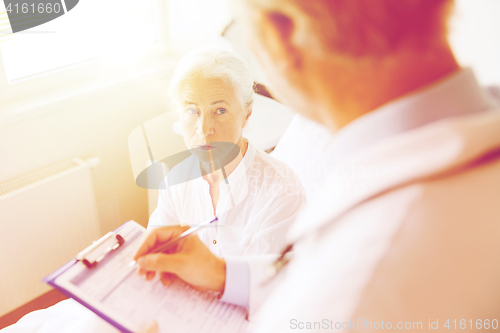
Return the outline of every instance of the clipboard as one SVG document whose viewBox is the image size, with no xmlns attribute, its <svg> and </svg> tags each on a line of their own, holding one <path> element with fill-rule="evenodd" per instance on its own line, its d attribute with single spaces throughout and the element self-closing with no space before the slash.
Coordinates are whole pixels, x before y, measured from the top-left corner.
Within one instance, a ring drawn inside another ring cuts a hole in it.
<svg viewBox="0 0 500 333">
<path fill-rule="evenodd" d="M 73 259 L 51 274 L 41 280 L 50 285 L 68 297 L 72 298 L 92 311 L 100 317 L 121 331 L 127 333 L 134 333 L 129 327 L 126 327 L 106 313 L 98 309 L 85 299 L 65 288 L 61 286 L 56 282 L 57 278 L 64 274 L 66 272 L 72 267 L 80 262 L 85 265 L 89 269 L 97 268 L 97 264 L 110 255 L 125 244 L 125 239 L 120 233 L 127 225 L 132 225 L 143 233 L 146 229 L 132 220 L 125 223 L 113 231 L 105 235 L 82 251 Z"/>
<path fill-rule="evenodd" d="M 234 305 L 221 302 L 215 293 L 196 291 L 183 282 L 178 280 L 168 287 L 163 286 L 158 276 L 152 281 L 147 281 L 137 273 L 138 268 L 129 266 L 130 260 L 143 239 L 146 229 L 134 221 L 128 221 L 114 231 L 107 234 L 79 253 L 74 259 L 43 279 L 47 283 L 69 297 L 75 300 L 121 331 L 127 333 L 137 332 L 154 319 L 159 323 L 160 333 L 164 329 L 168 332 L 201 332 L 228 333 L 243 332 L 247 326 L 246 309 Z"/>
</svg>

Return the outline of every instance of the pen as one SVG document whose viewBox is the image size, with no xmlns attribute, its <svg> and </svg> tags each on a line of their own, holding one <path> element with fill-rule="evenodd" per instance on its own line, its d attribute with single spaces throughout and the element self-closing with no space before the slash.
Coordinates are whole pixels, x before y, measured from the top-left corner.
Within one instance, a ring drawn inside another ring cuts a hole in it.
<svg viewBox="0 0 500 333">
<path fill-rule="evenodd" d="M 201 224 L 195 227 L 192 227 L 182 233 L 176 238 L 167 243 L 164 244 L 156 247 L 152 249 L 149 253 L 160 253 L 166 250 L 183 239 L 189 236 L 194 234 L 199 230 L 205 227 L 210 225 L 218 220 L 217 216 L 216 218 L 206 223 Z M 129 267 L 135 266 L 136 262 L 135 260 L 134 260 L 129 263 Z"/>
</svg>

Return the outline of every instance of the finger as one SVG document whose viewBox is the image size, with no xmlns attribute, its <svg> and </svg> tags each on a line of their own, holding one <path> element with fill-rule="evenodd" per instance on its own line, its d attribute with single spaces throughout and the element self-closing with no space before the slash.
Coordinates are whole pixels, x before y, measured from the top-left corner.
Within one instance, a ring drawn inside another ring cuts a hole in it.
<svg viewBox="0 0 500 333">
<path fill-rule="evenodd" d="M 156 321 L 153 321 L 140 331 L 139 333 L 157 333 L 158 331 L 158 325 Z"/>
<path fill-rule="evenodd" d="M 184 261 L 184 256 L 177 254 L 170 254 L 156 253 L 154 254 L 150 254 L 140 257 L 137 261 L 141 268 L 148 271 L 153 271 L 173 273 L 177 273 L 179 269 L 182 265 Z"/>
<path fill-rule="evenodd" d="M 139 268 L 139 272 L 138 270 L 139 275 L 144 275 L 146 278 L 146 274 L 150 272 L 151 272 L 153 271 L 144 270 L 146 269 Z"/>
<path fill-rule="evenodd" d="M 160 279 L 163 285 L 167 286 L 171 285 L 174 281 L 175 277 L 176 277 L 175 274 L 169 273 L 161 273 L 161 275 Z"/>
<path fill-rule="evenodd" d="M 146 274 L 146 280 L 149 281 L 150 281 L 155 277 L 156 273 L 155 271 L 148 271 Z"/>
<path fill-rule="evenodd" d="M 142 255 L 149 252 L 150 249 L 154 248 L 158 240 L 158 238 L 157 234 L 159 230 L 160 229 L 156 229 L 149 232 L 148 233 L 142 243 L 137 250 L 133 258 L 135 260 L 136 260 Z"/>
<path fill-rule="evenodd" d="M 179 235 L 183 232 L 189 228 L 187 227 L 178 227 L 180 226 L 172 227 L 166 227 L 154 229 L 148 233 L 146 237 L 143 242 L 134 255 L 133 259 L 136 260 L 141 256 L 147 253 L 157 245 L 157 244 L 167 242 Z"/>
</svg>

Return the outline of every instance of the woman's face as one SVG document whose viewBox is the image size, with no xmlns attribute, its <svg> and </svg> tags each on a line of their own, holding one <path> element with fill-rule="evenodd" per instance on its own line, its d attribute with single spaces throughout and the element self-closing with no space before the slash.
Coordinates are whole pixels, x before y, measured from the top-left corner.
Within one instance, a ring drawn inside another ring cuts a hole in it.
<svg viewBox="0 0 500 333">
<path fill-rule="evenodd" d="M 186 144 L 189 149 L 200 147 L 200 149 L 209 149 L 212 142 L 227 142 L 237 144 L 243 150 L 243 143 L 242 130 L 246 123 L 251 113 L 249 109 L 244 107 L 235 90 L 230 84 L 225 83 L 223 79 L 217 78 L 194 78 L 184 86 L 180 93 L 181 120 L 184 139 Z"/>
</svg>

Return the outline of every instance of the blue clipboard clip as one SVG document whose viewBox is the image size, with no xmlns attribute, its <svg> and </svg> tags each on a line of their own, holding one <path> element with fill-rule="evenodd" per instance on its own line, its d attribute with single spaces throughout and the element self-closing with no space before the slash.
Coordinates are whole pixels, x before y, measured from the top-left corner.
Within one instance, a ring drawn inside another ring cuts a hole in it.
<svg viewBox="0 0 500 333">
<path fill-rule="evenodd" d="M 122 246 L 125 242 L 124 238 L 120 235 L 114 232 L 109 232 L 91 245 L 81 252 L 76 256 L 76 260 L 81 261 L 86 267 L 90 269 L 95 267 L 101 260 L 105 258 L 108 254 Z"/>
</svg>

